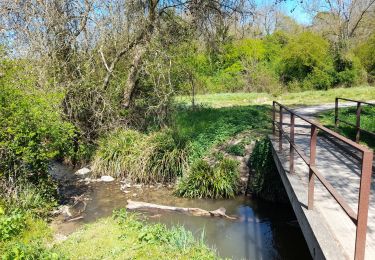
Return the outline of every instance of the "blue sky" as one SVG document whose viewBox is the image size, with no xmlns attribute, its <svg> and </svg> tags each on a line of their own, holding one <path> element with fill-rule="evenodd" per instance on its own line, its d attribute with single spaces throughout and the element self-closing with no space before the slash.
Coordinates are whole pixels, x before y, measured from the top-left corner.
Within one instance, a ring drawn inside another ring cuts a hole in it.
<svg viewBox="0 0 375 260">
<path fill-rule="evenodd" d="M 302 7 L 301 0 L 285 0 L 279 4 L 282 11 L 287 15 L 293 18 L 299 23 L 307 25 L 311 23 L 311 17 L 304 11 Z M 276 3 L 277 0 L 255 0 L 257 6 L 267 5 L 271 5 Z"/>
<path fill-rule="evenodd" d="M 301 5 L 300 1 L 294 1 L 288 0 L 284 3 L 283 3 L 286 14 L 292 17 L 298 22 L 302 24 L 307 24 L 311 23 L 311 17 L 306 13 L 304 11 Z"/>
</svg>

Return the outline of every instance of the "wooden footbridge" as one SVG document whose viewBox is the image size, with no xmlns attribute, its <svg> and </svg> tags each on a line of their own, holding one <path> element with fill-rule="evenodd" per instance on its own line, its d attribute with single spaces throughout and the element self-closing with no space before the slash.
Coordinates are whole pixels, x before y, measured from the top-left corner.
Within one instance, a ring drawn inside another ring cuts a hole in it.
<svg viewBox="0 0 375 260">
<path fill-rule="evenodd" d="M 373 151 L 315 122 L 312 116 L 318 110 L 307 108 L 291 109 L 277 102 L 273 102 L 273 133 L 270 137 L 273 148 L 273 154 L 278 170 L 306 240 L 313 259 L 375 259 L 375 184 L 372 177 L 373 169 Z M 355 101 L 357 105 L 357 122 L 354 126 L 357 130 L 357 141 L 359 141 L 361 105 L 371 104 L 360 101 Z M 339 123 L 338 110 L 338 99 L 336 99 L 336 123 Z"/>
</svg>

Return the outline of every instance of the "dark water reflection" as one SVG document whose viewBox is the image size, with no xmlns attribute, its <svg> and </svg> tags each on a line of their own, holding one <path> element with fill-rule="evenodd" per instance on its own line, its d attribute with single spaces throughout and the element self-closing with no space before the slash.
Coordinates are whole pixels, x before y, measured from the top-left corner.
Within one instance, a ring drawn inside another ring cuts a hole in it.
<svg viewBox="0 0 375 260">
<path fill-rule="evenodd" d="M 231 220 L 219 218 L 195 217 L 178 213 L 157 211 L 144 213 L 146 221 L 163 223 L 169 226 L 179 224 L 191 231 L 198 239 L 204 231 L 204 240 L 210 246 L 216 249 L 218 254 L 222 257 L 227 257 L 235 259 L 311 259 L 306 243 L 297 222 L 291 206 L 264 202 L 243 196 L 228 200 L 190 199 L 178 198 L 172 195 L 172 190 L 167 188 L 146 187 L 138 188 L 128 188 L 128 194 L 121 191 L 119 182 L 101 183 L 90 183 L 84 190 L 86 195 L 89 199 L 82 219 L 74 222 L 64 222 L 61 218 L 56 219 L 52 225 L 58 233 L 68 234 L 74 231 L 83 224 L 92 222 L 102 217 L 110 216 L 114 209 L 125 207 L 128 199 L 181 207 L 197 207 L 209 210 L 214 210 L 221 207 L 226 208 L 227 214 L 237 216 L 239 220 Z M 55 173 L 71 174 L 72 171 L 61 166 L 54 166 Z M 72 193 L 72 186 L 70 185 L 70 193 Z"/>
</svg>

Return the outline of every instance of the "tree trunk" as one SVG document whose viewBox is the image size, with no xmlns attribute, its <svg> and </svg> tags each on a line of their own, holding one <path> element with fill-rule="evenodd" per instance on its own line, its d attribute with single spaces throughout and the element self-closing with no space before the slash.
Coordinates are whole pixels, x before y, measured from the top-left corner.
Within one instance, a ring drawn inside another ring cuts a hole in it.
<svg viewBox="0 0 375 260">
<path fill-rule="evenodd" d="M 126 83 L 125 89 L 124 91 L 123 104 L 124 108 L 128 108 L 130 104 L 131 98 L 136 85 L 137 77 L 142 58 L 145 52 L 146 48 L 143 46 L 138 46 L 135 51 L 135 55 L 133 59 L 132 63 Z"/>
</svg>

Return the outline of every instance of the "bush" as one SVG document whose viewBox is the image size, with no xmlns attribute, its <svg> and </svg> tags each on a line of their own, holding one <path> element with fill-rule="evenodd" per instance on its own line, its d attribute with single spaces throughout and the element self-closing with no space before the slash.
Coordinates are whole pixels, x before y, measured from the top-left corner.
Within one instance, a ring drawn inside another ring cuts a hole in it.
<svg viewBox="0 0 375 260">
<path fill-rule="evenodd" d="M 364 81 L 366 71 L 364 71 L 359 59 L 351 53 L 348 53 L 344 55 L 339 53 L 335 58 L 335 65 L 336 73 L 335 84 L 342 85 L 347 87 L 351 87 L 356 84 L 363 83 Z"/>
<path fill-rule="evenodd" d="M 249 166 L 252 172 L 249 182 L 249 189 L 254 195 L 266 200 L 273 201 L 278 201 L 283 202 L 287 201 L 287 195 L 284 188 L 279 175 L 272 155 L 271 146 L 272 144 L 268 138 L 264 138 L 264 139 L 257 141 L 254 148 L 252 153 L 249 159 Z"/>
<path fill-rule="evenodd" d="M 119 129 L 106 137 L 100 140 L 97 152 L 95 154 L 92 166 L 94 173 L 110 175 L 114 177 L 126 177 L 135 181 L 142 182 L 172 182 L 177 176 L 181 176 L 186 165 L 187 161 L 187 143 L 176 134 L 170 130 L 166 129 L 146 135 L 133 130 L 123 130 Z"/>
<path fill-rule="evenodd" d="M 17 210 L 9 211 L 8 209 L 8 213 L 0 214 L 0 250 L 2 259 L 63 259 L 46 246 L 52 241 L 52 232 L 47 223 L 43 220 L 39 218 L 35 218 L 32 214 L 23 212 L 22 210 Z"/>
<path fill-rule="evenodd" d="M 318 68 L 314 68 L 313 72 L 308 75 L 302 83 L 303 89 L 308 90 L 314 89 L 321 90 L 326 90 L 332 86 L 334 78 L 328 73 Z"/>
<path fill-rule="evenodd" d="M 296 80 L 301 82 L 307 80 L 311 87 L 323 89 L 331 86 L 333 79 L 330 72 L 333 71 L 333 65 L 332 58 L 329 51 L 329 43 L 320 36 L 309 32 L 304 32 L 289 40 L 289 41 L 283 49 L 281 53 L 281 57 L 278 68 L 279 74 L 282 81 L 287 84 L 292 81 Z"/>
<path fill-rule="evenodd" d="M 3 260 L 11 260 L 15 259 L 24 260 L 35 260 L 33 259 L 47 260 L 64 259 L 59 254 L 55 252 L 51 249 L 49 249 L 44 245 L 37 241 L 38 242 L 25 243 L 19 242 L 15 243 L 12 247 L 5 251 L 2 257 Z"/>
<path fill-rule="evenodd" d="M 366 70 L 368 74 L 368 80 L 371 84 L 375 82 L 375 33 L 364 42 L 358 45 L 356 49 L 355 48 L 355 53 L 359 58 L 362 64 Z"/>
<path fill-rule="evenodd" d="M 10 215 L 0 214 L 0 242 L 8 240 L 17 235 L 21 233 L 22 231 L 26 226 L 25 216 L 20 212 L 18 211 L 13 211 Z"/>
<path fill-rule="evenodd" d="M 217 163 L 212 167 L 204 160 L 198 160 L 191 168 L 188 175 L 183 178 L 179 183 L 176 192 L 178 196 L 193 198 L 227 198 L 234 197 L 237 192 L 239 176 L 238 162 L 234 160 L 224 158 Z"/>
<path fill-rule="evenodd" d="M 75 136 L 75 129 L 71 124 L 63 120 L 58 111 L 62 96 L 58 93 L 54 92 L 48 93 L 38 90 L 33 87 L 34 82 L 30 82 L 24 76 L 20 76 L 13 70 L 23 71 L 22 67 L 8 62 L 5 71 L 5 75 L 0 78 L 0 178 L 8 180 L 11 178 L 15 181 L 19 179 L 26 179 L 34 183 L 42 182 L 47 176 L 48 164 L 51 159 L 58 158 L 68 157 L 73 155 L 73 140 Z M 13 77 L 16 77 L 20 82 L 14 82 Z"/>
</svg>

